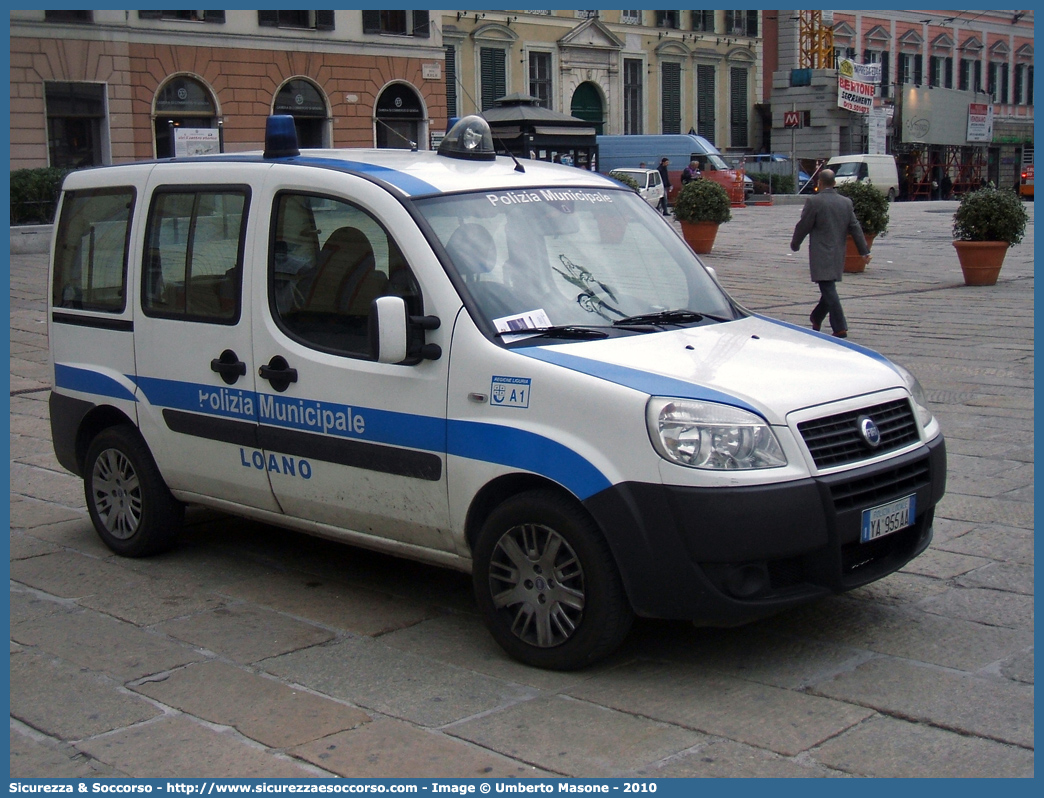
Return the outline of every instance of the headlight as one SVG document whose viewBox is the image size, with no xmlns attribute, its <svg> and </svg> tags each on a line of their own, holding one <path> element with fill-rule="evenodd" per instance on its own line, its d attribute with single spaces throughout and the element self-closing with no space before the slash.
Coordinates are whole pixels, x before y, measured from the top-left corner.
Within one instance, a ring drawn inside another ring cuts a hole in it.
<svg viewBox="0 0 1044 798">
<path fill-rule="evenodd" d="M 667 460 L 688 467 L 707 469 L 755 469 L 781 467 L 787 464 L 786 458 L 771 428 L 760 416 L 738 408 L 709 402 L 653 397 L 647 405 L 647 424 L 651 440 L 658 453 Z"/>
<path fill-rule="evenodd" d="M 911 395 L 916 412 L 923 428 L 927 427 L 933 419 L 933 415 L 930 409 L 923 389 L 916 377 L 907 369 L 893 362 L 892 364 L 902 377 Z"/>
</svg>

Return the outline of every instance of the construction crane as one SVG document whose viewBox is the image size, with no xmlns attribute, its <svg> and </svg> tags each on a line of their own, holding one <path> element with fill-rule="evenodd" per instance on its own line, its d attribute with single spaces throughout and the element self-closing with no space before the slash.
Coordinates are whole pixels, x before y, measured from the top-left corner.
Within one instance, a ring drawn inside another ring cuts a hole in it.
<svg viewBox="0 0 1044 798">
<path fill-rule="evenodd" d="M 799 11 L 799 62 L 802 68 L 820 69 L 834 68 L 833 19 L 833 11 L 825 12 L 818 10 Z M 826 13 L 827 19 L 823 20 Z"/>
</svg>

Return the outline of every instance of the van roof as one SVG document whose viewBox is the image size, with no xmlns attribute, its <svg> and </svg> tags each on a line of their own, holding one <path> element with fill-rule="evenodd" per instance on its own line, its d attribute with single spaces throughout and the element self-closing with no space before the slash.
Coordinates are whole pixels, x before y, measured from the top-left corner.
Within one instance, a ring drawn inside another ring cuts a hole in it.
<svg viewBox="0 0 1044 798">
<path fill-rule="evenodd" d="M 413 197 L 480 190 L 518 190 L 527 188 L 565 186 L 620 190 L 620 184 L 597 173 L 578 168 L 532 160 L 521 161 L 525 172 L 516 171 L 514 161 L 506 156 L 486 161 L 466 161 L 439 155 L 434 152 L 387 149 L 312 149 L 301 151 L 300 155 L 281 158 L 264 158 L 262 151 L 162 159 L 146 163 L 161 164 L 184 164 L 187 168 L 202 169 L 212 166 L 217 170 L 229 164 L 256 164 L 260 167 L 276 164 L 334 170 L 363 175 L 392 187 L 405 197 Z M 75 188 L 111 184 L 112 176 L 101 181 L 94 176 L 143 164 L 138 162 L 79 170 L 68 175 L 66 187 Z"/>
</svg>

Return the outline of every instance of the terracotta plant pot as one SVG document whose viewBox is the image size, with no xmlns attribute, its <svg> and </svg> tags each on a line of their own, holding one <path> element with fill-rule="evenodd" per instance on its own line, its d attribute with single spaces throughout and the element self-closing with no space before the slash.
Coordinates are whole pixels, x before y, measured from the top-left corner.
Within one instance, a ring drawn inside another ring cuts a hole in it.
<svg viewBox="0 0 1044 798">
<path fill-rule="evenodd" d="M 680 222 L 684 239 L 697 254 L 709 254 L 712 250 L 719 224 L 712 222 L 687 222 Z"/>
<path fill-rule="evenodd" d="M 987 286 L 996 284 L 1003 261 L 1009 246 L 1008 242 L 998 241 L 970 241 L 956 240 L 952 243 L 956 248 L 966 285 L 979 286 Z"/>
<path fill-rule="evenodd" d="M 866 265 L 856 246 L 854 239 L 848 235 L 846 242 L 846 251 L 844 269 L 844 273 L 860 273 L 864 271 Z M 865 237 L 868 247 L 871 248 L 876 235 L 866 234 Z"/>
</svg>

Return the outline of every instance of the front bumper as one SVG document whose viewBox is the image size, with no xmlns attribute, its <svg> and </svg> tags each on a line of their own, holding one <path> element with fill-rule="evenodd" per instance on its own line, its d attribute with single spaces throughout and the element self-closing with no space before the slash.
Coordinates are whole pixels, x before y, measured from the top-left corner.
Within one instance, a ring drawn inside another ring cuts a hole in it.
<svg viewBox="0 0 1044 798">
<path fill-rule="evenodd" d="M 914 451 L 871 466 L 775 485 L 737 488 L 707 489 L 637 483 L 617 485 L 587 500 L 586 505 L 601 526 L 614 553 L 634 609 L 639 615 L 692 620 L 705 625 L 737 625 L 825 595 L 852 589 L 893 573 L 923 551 L 932 540 L 934 509 L 945 490 L 946 467 L 945 444 L 941 436 Z M 867 543 L 860 543 L 861 511 L 916 494 L 916 516 L 911 527 Z"/>
</svg>

